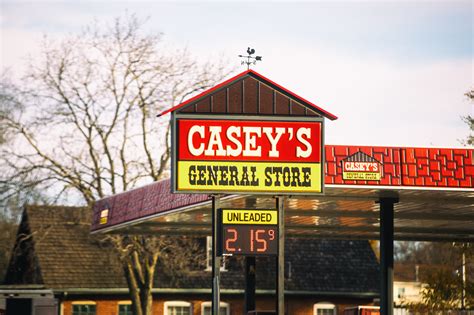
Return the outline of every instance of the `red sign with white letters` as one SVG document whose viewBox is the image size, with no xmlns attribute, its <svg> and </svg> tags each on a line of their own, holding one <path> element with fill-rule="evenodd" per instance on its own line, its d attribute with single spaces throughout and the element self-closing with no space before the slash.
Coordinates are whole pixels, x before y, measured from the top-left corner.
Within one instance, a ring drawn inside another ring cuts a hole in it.
<svg viewBox="0 0 474 315">
<path fill-rule="evenodd" d="M 287 120 L 245 120 L 229 119 L 222 120 L 191 118 L 180 118 L 176 120 L 176 153 L 174 161 L 174 191 L 209 193 L 213 192 L 236 193 L 293 194 L 322 193 L 323 174 L 322 119 L 316 119 L 295 121 Z"/>
<path fill-rule="evenodd" d="M 219 160 L 250 161 L 254 160 L 263 161 L 294 162 L 308 162 L 313 163 L 321 161 L 321 124 L 312 122 L 263 121 L 214 120 L 200 120 L 191 119 L 187 120 L 178 120 L 179 140 L 178 160 Z"/>
</svg>

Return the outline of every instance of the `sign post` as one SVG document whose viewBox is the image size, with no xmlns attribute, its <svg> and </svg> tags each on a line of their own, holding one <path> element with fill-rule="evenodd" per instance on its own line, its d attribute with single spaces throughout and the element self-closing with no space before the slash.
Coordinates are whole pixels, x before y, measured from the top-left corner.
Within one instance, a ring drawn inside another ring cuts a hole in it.
<svg viewBox="0 0 474 315">
<path fill-rule="evenodd" d="M 218 211 L 220 204 L 220 195 L 213 195 L 212 198 L 212 276 L 213 280 L 212 285 L 212 314 L 217 315 L 219 314 L 220 300 L 220 274 L 221 260 L 221 256 L 217 255 L 218 233 Z"/>
</svg>

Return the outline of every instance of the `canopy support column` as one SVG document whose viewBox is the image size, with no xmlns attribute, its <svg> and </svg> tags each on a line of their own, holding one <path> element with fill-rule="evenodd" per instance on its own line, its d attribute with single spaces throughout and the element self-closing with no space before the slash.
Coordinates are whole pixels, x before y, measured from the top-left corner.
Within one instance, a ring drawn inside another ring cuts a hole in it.
<svg viewBox="0 0 474 315">
<path fill-rule="evenodd" d="M 277 269 L 277 315 L 285 315 L 285 306 L 284 283 L 285 257 L 285 232 L 284 209 L 284 197 L 280 196 L 276 196 L 276 204 L 278 211 L 278 229 L 279 233 L 278 240 L 278 246 Z"/>
<path fill-rule="evenodd" d="M 394 240 L 394 204 L 398 202 L 398 198 L 390 197 L 384 197 L 379 199 L 380 209 L 380 264 L 381 280 L 380 303 L 381 315 L 393 315 L 393 258 L 394 246 L 393 244 Z"/>
<path fill-rule="evenodd" d="M 246 256 L 245 259 L 245 314 L 247 314 L 251 311 L 253 311 L 256 309 L 255 296 L 255 288 L 256 282 L 255 284 L 256 274 L 256 258 L 253 256 Z"/>
</svg>

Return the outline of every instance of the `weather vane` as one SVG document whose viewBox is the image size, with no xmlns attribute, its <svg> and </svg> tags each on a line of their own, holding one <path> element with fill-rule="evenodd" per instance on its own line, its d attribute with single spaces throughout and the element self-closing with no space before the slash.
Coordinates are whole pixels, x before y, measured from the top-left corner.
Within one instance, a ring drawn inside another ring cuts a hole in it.
<svg viewBox="0 0 474 315">
<path fill-rule="evenodd" d="M 257 61 L 262 61 L 262 56 L 251 56 L 255 53 L 255 49 L 248 47 L 247 52 L 248 55 L 247 56 L 243 55 L 237 55 L 241 58 L 243 58 L 242 62 L 241 60 L 241 65 L 247 64 L 247 69 L 249 69 L 251 64 L 255 65 Z"/>
</svg>

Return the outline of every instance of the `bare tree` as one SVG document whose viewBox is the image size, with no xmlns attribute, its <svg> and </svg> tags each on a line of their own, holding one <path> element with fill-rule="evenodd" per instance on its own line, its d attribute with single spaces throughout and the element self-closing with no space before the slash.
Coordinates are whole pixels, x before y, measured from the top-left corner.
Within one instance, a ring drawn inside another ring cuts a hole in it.
<svg viewBox="0 0 474 315">
<path fill-rule="evenodd" d="M 463 121 L 469 126 L 470 130 L 470 132 L 473 132 L 474 130 L 474 117 L 470 115 L 468 115 L 462 117 Z M 469 145 L 474 145 L 474 135 L 471 133 L 470 133 L 464 142 L 464 144 Z M 474 89 L 472 89 L 464 94 L 471 102 L 474 102 Z"/>
<path fill-rule="evenodd" d="M 142 32 L 142 23 L 132 16 L 124 19 L 117 18 L 113 25 L 103 28 L 95 24 L 78 36 L 71 36 L 59 43 L 45 41 L 41 61 L 32 63 L 28 75 L 23 81 L 21 99 L 24 109 L 21 113 L 3 117 L 10 132 L 17 135 L 14 140 L 2 145 L 0 152 L 1 184 L 8 193 L 3 194 L 2 198 L 9 198 L 14 192 L 11 188 L 21 185 L 42 190 L 54 195 L 56 202 L 82 203 L 91 206 L 96 199 L 131 189 L 139 185 L 161 179 L 166 173 L 170 156 L 169 138 L 170 128 L 169 121 L 156 119 L 156 114 L 164 109 L 180 103 L 186 98 L 213 85 L 224 78 L 229 72 L 222 63 L 198 63 L 184 50 L 165 51 L 161 44 L 161 35 L 149 35 Z M 111 238 L 120 255 L 129 285 L 135 314 L 151 314 L 151 288 L 157 259 L 171 245 L 162 238 L 118 237 Z"/>
</svg>

